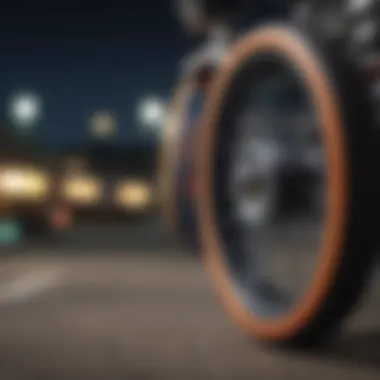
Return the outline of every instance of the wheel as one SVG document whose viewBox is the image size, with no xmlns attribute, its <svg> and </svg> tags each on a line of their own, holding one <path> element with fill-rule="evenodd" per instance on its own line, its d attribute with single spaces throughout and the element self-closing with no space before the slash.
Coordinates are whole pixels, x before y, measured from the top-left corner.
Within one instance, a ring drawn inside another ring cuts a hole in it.
<svg viewBox="0 0 380 380">
<path fill-rule="evenodd" d="M 313 38 L 290 26 L 274 25 L 262 27 L 247 34 L 232 49 L 213 81 L 198 138 L 196 172 L 197 195 L 196 202 L 199 228 L 205 265 L 220 299 L 233 319 L 250 337 L 281 345 L 302 346 L 321 343 L 333 332 L 356 303 L 368 279 L 375 254 L 375 240 L 379 209 L 376 193 L 379 189 L 377 170 L 379 139 L 373 120 L 368 92 L 355 67 L 349 64 L 342 52 L 330 49 L 329 41 Z"/>
<path fill-rule="evenodd" d="M 207 84 L 211 77 L 211 69 L 201 70 L 189 77 L 185 77 L 180 83 L 173 97 L 170 115 L 162 137 L 159 161 L 159 184 L 161 199 L 161 206 L 163 219 L 168 229 L 179 235 L 190 246 L 194 248 L 197 246 L 197 232 L 194 209 L 193 152 L 194 140 L 197 127 L 197 122 L 202 113 L 205 91 Z"/>
</svg>

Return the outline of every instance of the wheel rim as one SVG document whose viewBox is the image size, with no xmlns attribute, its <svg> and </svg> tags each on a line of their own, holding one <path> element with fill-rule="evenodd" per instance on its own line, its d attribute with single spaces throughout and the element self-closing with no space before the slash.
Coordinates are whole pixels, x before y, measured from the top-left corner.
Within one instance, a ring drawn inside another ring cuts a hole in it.
<svg viewBox="0 0 380 380">
<path fill-rule="evenodd" d="M 308 279 L 312 278 L 321 244 L 323 223 L 323 192 L 326 173 L 323 166 L 319 131 L 316 125 L 309 96 L 293 69 L 287 63 L 269 56 L 260 56 L 260 61 L 252 62 L 234 78 L 237 84 L 244 80 L 245 86 L 236 85 L 229 95 L 234 100 L 228 111 L 231 116 L 221 125 L 216 146 L 214 166 L 216 188 L 228 190 L 216 192 L 217 227 L 225 247 L 224 258 L 228 264 L 237 290 L 250 311 L 261 318 L 280 318 L 299 302 L 308 284 Z M 321 153 L 316 163 L 308 159 L 312 151 Z"/>
</svg>

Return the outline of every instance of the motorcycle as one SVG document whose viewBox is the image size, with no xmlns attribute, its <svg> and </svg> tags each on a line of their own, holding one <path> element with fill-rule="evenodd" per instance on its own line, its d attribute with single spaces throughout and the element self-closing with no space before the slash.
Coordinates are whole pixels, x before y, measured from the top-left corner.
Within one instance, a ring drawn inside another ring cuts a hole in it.
<svg viewBox="0 0 380 380">
<path fill-rule="evenodd" d="M 302 347 L 323 342 L 336 331 L 358 302 L 370 279 L 376 255 L 379 220 L 379 126 L 376 117 L 377 99 L 374 93 L 380 66 L 378 36 L 380 9 L 379 1 L 305 1 L 291 2 L 289 12 L 283 20 L 272 22 L 270 17 L 263 22 L 236 32 L 234 41 L 219 66 L 210 88 L 197 135 L 195 154 L 196 212 L 200 243 L 205 265 L 218 296 L 229 314 L 248 336 L 277 345 Z M 252 15 L 261 1 L 251 1 Z"/>
</svg>

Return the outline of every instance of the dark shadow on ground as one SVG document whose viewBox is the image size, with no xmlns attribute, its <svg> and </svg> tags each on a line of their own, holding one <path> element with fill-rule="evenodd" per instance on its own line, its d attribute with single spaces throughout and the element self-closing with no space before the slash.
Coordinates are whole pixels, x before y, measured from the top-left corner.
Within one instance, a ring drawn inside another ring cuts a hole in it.
<svg viewBox="0 0 380 380">
<path fill-rule="evenodd" d="M 357 367 L 372 369 L 380 369 L 380 329 L 378 328 L 373 331 L 366 331 L 354 333 L 348 331 L 343 334 L 325 346 L 300 352 L 301 351 L 296 351 L 296 355 L 302 355 L 318 361 L 326 362 L 330 361 L 331 362 L 351 365 Z"/>
</svg>

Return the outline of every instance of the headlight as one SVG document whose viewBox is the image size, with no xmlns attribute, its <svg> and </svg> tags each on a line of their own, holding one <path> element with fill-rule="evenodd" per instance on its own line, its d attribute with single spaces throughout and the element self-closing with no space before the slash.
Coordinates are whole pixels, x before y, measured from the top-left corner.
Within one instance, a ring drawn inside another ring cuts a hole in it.
<svg viewBox="0 0 380 380">
<path fill-rule="evenodd" d="M 79 204 L 86 205 L 90 205 L 96 203 L 100 200 L 102 192 L 102 186 L 101 181 L 95 178 L 80 176 L 82 177 L 74 177 L 66 179 L 63 184 L 62 188 L 63 196 L 69 201 Z"/>
<path fill-rule="evenodd" d="M 131 209 L 144 209 L 149 206 L 152 197 L 151 190 L 150 186 L 144 182 L 132 181 L 127 181 L 119 184 L 116 188 L 116 192 L 115 196 L 117 204 L 121 207 Z"/>
<path fill-rule="evenodd" d="M 35 200 L 40 199 L 46 196 L 49 190 L 50 182 L 48 175 L 45 173 L 35 169 L 23 168 L 3 168 L 0 172 L 0 193 L 7 197 L 17 199 L 26 199 Z"/>
</svg>

